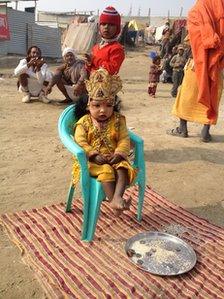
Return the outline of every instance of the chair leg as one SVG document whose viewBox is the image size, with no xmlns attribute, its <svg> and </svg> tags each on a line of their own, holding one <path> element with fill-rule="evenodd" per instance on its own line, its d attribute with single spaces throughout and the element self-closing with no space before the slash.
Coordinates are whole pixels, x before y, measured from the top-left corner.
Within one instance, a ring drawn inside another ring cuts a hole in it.
<svg viewBox="0 0 224 299">
<path fill-rule="evenodd" d="M 94 188 L 91 188 L 90 200 L 89 204 L 88 223 L 88 227 L 87 231 L 84 242 L 85 241 L 89 242 L 93 240 L 94 235 L 98 218 L 99 218 L 100 208 L 102 202 L 105 196 L 104 192 L 103 191 L 102 186 L 100 183 L 96 182 Z"/>
<path fill-rule="evenodd" d="M 85 241 L 87 237 L 88 229 L 89 213 L 89 190 L 88 188 L 83 190 L 82 189 L 83 206 L 83 216 L 82 233 L 82 240 Z"/>
<path fill-rule="evenodd" d="M 69 191 L 67 197 L 66 212 L 67 214 L 67 212 L 71 212 L 72 208 L 71 209 L 72 203 L 74 192 L 74 187 L 72 183 L 70 185 Z"/>
<path fill-rule="evenodd" d="M 88 199 L 89 197 L 88 192 L 84 192 L 83 195 L 83 217 L 82 234 L 82 240 L 85 240 L 88 228 L 88 208 L 89 210 L 88 203 Z M 66 209 L 66 213 L 72 211 L 72 204 L 74 192 L 75 189 L 72 183 L 71 183 L 68 194 L 67 199 Z"/>
<path fill-rule="evenodd" d="M 145 184 L 146 183 L 142 182 L 138 184 L 138 193 L 139 191 L 138 198 L 138 205 L 137 216 L 137 220 L 140 222 L 142 219 L 142 211 L 144 199 L 145 189 Z"/>
</svg>

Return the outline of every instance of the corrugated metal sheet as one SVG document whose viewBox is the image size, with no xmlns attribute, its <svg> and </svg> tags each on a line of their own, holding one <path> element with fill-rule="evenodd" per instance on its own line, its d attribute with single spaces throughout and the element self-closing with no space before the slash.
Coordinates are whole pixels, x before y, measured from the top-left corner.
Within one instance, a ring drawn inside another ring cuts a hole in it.
<svg viewBox="0 0 224 299">
<path fill-rule="evenodd" d="M 36 45 L 41 48 L 43 56 L 57 58 L 61 57 L 61 33 L 60 29 L 56 28 L 52 28 L 45 26 L 40 26 L 35 23 L 35 15 L 32 13 L 10 9 L 8 7 L 7 11 L 10 33 L 10 41 L 0 41 L 0 55 L 15 54 L 26 55 L 27 50 L 29 46 Z"/>
<path fill-rule="evenodd" d="M 41 48 L 42 54 L 42 55 L 48 57 L 57 58 L 61 57 L 61 34 L 60 29 L 56 28 L 53 28 L 45 26 L 41 26 L 34 24 L 30 24 L 32 25 L 28 25 L 28 46 L 35 45 L 36 45 Z"/>
<path fill-rule="evenodd" d="M 7 10 L 9 24 L 10 32 L 10 39 L 8 42 L 8 47 L 7 52 L 10 54 L 20 54 L 25 55 L 27 50 L 27 28 L 28 24 L 34 24 L 35 22 L 35 14 L 26 12 L 10 9 Z"/>
<path fill-rule="evenodd" d="M 7 41 L 0 40 L 0 55 L 7 55 L 8 51 L 7 48 L 8 50 L 8 46 Z"/>
</svg>

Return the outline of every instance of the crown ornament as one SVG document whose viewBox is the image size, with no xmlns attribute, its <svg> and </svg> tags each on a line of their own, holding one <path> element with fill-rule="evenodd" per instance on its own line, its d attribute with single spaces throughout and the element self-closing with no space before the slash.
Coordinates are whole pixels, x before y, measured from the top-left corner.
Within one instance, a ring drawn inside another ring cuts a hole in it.
<svg viewBox="0 0 224 299">
<path fill-rule="evenodd" d="M 90 74 L 89 80 L 85 81 L 87 91 L 88 91 L 89 98 L 92 99 L 100 101 L 107 100 L 114 100 L 118 92 L 122 90 L 122 81 L 118 75 L 110 75 L 106 69 L 102 68 L 101 68 Z"/>
</svg>

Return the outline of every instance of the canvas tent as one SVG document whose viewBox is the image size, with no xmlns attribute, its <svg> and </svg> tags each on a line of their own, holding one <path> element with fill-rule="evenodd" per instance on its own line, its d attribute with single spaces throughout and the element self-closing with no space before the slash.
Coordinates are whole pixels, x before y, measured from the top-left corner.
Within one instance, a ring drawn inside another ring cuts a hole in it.
<svg viewBox="0 0 224 299">
<path fill-rule="evenodd" d="M 163 25 L 156 28 L 155 38 L 155 42 L 156 40 L 157 42 L 161 40 L 162 40 L 162 34 L 165 27 L 165 25 Z"/>
<path fill-rule="evenodd" d="M 69 47 L 75 49 L 77 54 L 82 54 L 90 52 L 91 49 L 96 42 L 97 40 L 98 32 L 98 28 L 97 23 L 80 23 L 76 24 L 70 24 L 66 35 L 63 44 L 62 48 Z"/>
<path fill-rule="evenodd" d="M 146 24 L 134 19 L 130 21 L 129 22 L 128 26 L 130 30 L 136 30 L 134 31 L 144 30 L 146 26 Z"/>
</svg>

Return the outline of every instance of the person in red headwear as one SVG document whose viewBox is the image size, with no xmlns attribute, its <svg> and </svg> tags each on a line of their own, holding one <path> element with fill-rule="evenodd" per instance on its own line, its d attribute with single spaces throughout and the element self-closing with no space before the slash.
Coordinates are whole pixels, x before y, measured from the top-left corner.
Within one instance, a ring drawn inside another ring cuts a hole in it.
<svg viewBox="0 0 224 299">
<path fill-rule="evenodd" d="M 104 68 L 108 71 L 111 76 L 118 73 L 125 57 L 123 46 L 117 41 L 118 36 L 120 32 L 121 23 L 121 19 L 120 15 L 115 8 L 109 6 L 104 9 L 100 16 L 99 21 L 99 29 L 102 40 L 100 44 L 96 44 L 93 48 L 91 54 L 85 54 L 86 67 L 89 72 L 90 73 L 100 68 Z"/>
</svg>

